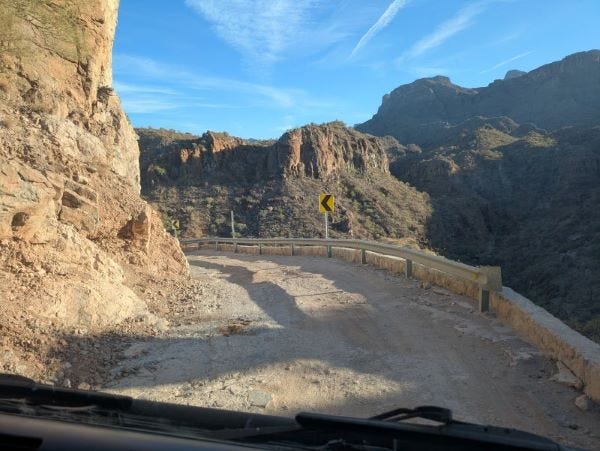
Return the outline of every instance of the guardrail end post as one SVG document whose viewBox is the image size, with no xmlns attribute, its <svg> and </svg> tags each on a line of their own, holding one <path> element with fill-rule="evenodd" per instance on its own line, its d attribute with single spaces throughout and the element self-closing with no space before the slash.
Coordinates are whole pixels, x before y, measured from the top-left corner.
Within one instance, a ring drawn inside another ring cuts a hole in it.
<svg viewBox="0 0 600 451">
<path fill-rule="evenodd" d="M 366 251 L 365 249 L 361 249 L 361 263 L 363 264 L 367 264 L 366 257 Z"/>
<path fill-rule="evenodd" d="M 295 244 L 291 243 L 291 256 L 294 256 L 295 254 L 295 250 L 294 245 Z"/>
<path fill-rule="evenodd" d="M 411 278 L 412 276 L 412 260 L 408 259 L 406 259 L 405 262 L 405 275 L 407 278 Z"/>
<path fill-rule="evenodd" d="M 259 243 L 259 255 L 262 255 L 262 243 Z"/>
<path fill-rule="evenodd" d="M 479 294 L 479 311 L 483 313 L 489 311 L 490 297 L 490 292 L 486 289 L 482 287 L 480 287 Z"/>
<path fill-rule="evenodd" d="M 330 258 L 332 257 L 332 247 L 333 246 L 329 245 L 327 247 L 327 257 Z"/>
</svg>

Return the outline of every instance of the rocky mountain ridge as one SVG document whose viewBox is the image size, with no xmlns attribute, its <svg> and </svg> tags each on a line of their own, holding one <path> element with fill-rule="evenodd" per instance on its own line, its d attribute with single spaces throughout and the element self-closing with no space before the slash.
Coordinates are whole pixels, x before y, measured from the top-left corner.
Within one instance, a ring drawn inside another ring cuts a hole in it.
<svg viewBox="0 0 600 451">
<path fill-rule="evenodd" d="M 428 213 L 427 198 L 390 176 L 387 152 L 400 151 L 401 146 L 393 139 L 369 136 L 348 128 L 338 122 L 318 126 L 310 125 L 286 132 L 279 140 L 260 144 L 247 142 L 226 135 L 209 132 L 200 137 L 150 129 L 139 129 L 141 151 L 142 193 L 165 214 L 167 222 L 177 221 L 181 236 L 225 235 L 230 234 L 228 216 L 232 209 L 238 219 L 237 230 L 248 236 L 317 236 L 323 233 L 322 215 L 318 213 L 317 202 L 319 192 L 330 192 L 339 196 L 336 212 L 333 217 L 332 235 L 361 237 L 374 236 L 409 239 L 416 243 L 421 239 L 424 221 Z"/>
<path fill-rule="evenodd" d="M 478 88 L 466 88 L 453 84 L 449 78 L 443 76 L 421 79 L 399 87 L 384 96 L 377 113 L 369 120 L 356 126 L 357 130 L 379 136 L 391 135 L 403 143 L 415 143 L 422 146 L 432 146 L 429 134 L 438 134 L 441 129 L 459 124 L 473 117 L 507 117 L 520 124 L 531 123 L 540 128 L 551 130 L 565 126 L 595 126 L 600 116 L 600 49 L 569 55 L 562 60 L 545 65 L 517 77 L 507 77 L 503 80 L 496 80 L 486 87 Z"/>
</svg>

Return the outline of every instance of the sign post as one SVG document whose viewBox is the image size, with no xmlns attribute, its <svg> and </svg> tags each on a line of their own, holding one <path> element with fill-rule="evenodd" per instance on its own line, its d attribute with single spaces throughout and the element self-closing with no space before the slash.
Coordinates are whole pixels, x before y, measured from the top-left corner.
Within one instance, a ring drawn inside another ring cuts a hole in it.
<svg viewBox="0 0 600 451">
<path fill-rule="evenodd" d="M 325 227 L 325 238 L 328 239 L 328 216 L 329 212 L 334 212 L 334 196 L 331 194 L 319 194 L 319 212 L 324 213 Z"/>
<path fill-rule="evenodd" d="M 234 213 L 232 209 L 231 211 L 231 234 L 232 238 L 235 238 L 235 234 L 234 219 Z"/>
</svg>

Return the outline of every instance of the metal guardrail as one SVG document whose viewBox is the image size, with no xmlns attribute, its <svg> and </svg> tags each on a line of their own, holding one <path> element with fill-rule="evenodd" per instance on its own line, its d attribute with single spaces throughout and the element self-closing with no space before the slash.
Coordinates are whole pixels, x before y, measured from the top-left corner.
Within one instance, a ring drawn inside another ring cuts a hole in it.
<svg viewBox="0 0 600 451">
<path fill-rule="evenodd" d="M 500 267 L 486 266 L 476 267 L 453 261 L 440 256 L 429 254 L 415 250 L 394 245 L 362 240 L 336 239 L 271 238 L 214 238 L 186 239 L 180 240 L 180 244 L 215 244 L 216 249 L 221 244 L 233 244 L 235 253 L 238 245 L 258 246 L 261 254 L 263 245 L 290 246 L 293 256 L 295 246 L 321 246 L 327 248 L 327 256 L 332 257 L 332 247 L 360 250 L 362 263 L 366 264 L 366 251 L 388 256 L 398 257 L 405 260 L 405 273 L 406 277 L 412 277 L 412 268 L 413 262 L 477 284 L 479 288 L 479 305 L 480 311 L 489 311 L 489 291 L 502 291 L 501 271 Z"/>
</svg>

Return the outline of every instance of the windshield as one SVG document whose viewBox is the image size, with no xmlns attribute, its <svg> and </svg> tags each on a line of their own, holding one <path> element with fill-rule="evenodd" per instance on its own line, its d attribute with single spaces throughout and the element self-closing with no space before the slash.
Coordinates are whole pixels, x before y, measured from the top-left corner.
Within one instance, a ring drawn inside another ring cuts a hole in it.
<svg viewBox="0 0 600 451">
<path fill-rule="evenodd" d="M 457 420 L 519 429 L 589 449 L 600 445 L 600 209 L 600 59 L 597 2 L 525 1 L 333 0 L 187 0 L 143 2 L 132 0 L 0 0 L 0 371 L 60 387 L 117 394 L 149 400 L 291 417 L 301 411 L 367 418 L 400 408 L 435 405 L 450 410 Z"/>
</svg>

